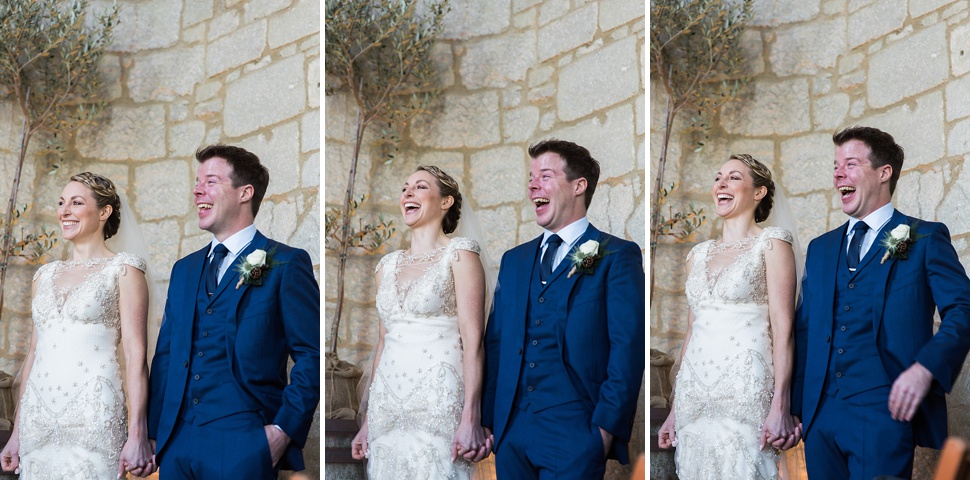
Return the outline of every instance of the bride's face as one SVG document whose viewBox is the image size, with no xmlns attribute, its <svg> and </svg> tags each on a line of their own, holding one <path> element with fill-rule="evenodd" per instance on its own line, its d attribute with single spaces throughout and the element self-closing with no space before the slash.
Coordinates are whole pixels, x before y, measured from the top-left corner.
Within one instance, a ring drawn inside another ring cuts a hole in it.
<svg viewBox="0 0 970 480">
<path fill-rule="evenodd" d="M 436 224 L 440 227 L 443 218 L 452 202 L 452 197 L 442 197 L 435 177 L 428 172 L 420 170 L 412 174 L 403 185 L 399 203 L 404 219 L 404 223 L 411 228 L 427 224 Z"/>
<path fill-rule="evenodd" d="M 87 186 L 79 182 L 71 181 L 64 189 L 59 199 L 57 211 L 57 216 L 61 229 L 62 238 L 74 242 L 92 235 L 103 240 L 103 226 L 111 212 L 109 207 L 99 208 L 92 192 Z"/>
<path fill-rule="evenodd" d="M 731 159 L 723 165 L 716 175 L 712 188 L 712 195 L 715 202 L 716 213 L 723 218 L 732 218 L 746 215 L 753 217 L 755 209 L 765 193 L 765 187 L 755 188 L 753 175 L 749 167 L 739 160 Z"/>
</svg>

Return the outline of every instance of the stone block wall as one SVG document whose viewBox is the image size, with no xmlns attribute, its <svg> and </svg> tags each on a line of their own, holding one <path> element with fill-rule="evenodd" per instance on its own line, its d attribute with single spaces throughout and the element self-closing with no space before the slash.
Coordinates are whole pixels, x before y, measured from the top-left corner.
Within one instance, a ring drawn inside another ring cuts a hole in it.
<svg viewBox="0 0 970 480">
<path fill-rule="evenodd" d="M 309 251 L 319 279 L 320 251 L 320 2 L 313 0 L 143 0 L 120 2 L 121 15 L 110 50 L 102 65 L 109 104 L 99 124 L 76 132 L 53 174 L 46 159 L 29 156 L 21 182 L 19 202 L 34 204 L 22 226 L 43 225 L 56 229 L 56 203 L 71 174 L 88 170 L 110 177 L 128 198 L 150 247 L 150 263 L 161 293 L 167 291 L 170 269 L 176 260 L 206 245 L 211 235 L 198 229 L 192 193 L 196 167 L 194 152 L 198 147 L 217 142 L 239 145 L 257 154 L 269 169 L 271 181 L 255 225 L 269 237 Z M 0 343 L 0 370 L 17 373 L 30 337 L 30 284 L 36 266 L 15 265 L 8 273 Z M 0 100 L 0 198 L 8 199 L 20 136 L 21 112 L 10 99 Z M 311 474 L 319 476 L 319 430 L 317 426 L 307 449 Z M 49 259 L 65 259 L 69 248 L 63 241 L 49 255 Z M 112 5 L 112 0 L 92 0 L 90 10 L 99 13 Z M 157 331 L 161 319 L 152 318 L 148 329 Z M 32 150 L 44 139 L 34 138 Z"/>
<path fill-rule="evenodd" d="M 477 211 L 495 268 L 505 251 L 540 235 L 526 188 L 529 176 L 528 145 L 550 136 L 573 141 L 587 147 L 602 166 L 602 175 L 588 215 L 592 223 L 603 230 L 645 246 L 645 71 L 645 3 L 639 0 L 498 0 L 494 1 L 452 0 L 445 21 L 445 31 L 433 54 L 444 90 L 431 114 L 417 117 L 404 135 L 391 163 L 372 145 L 379 127 L 368 129 L 357 175 L 356 192 L 369 195 L 365 218 L 376 219 L 378 213 L 395 220 L 397 232 L 386 251 L 407 247 L 409 240 L 398 205 L 401 185 L 419 164 L 436 164 L 460 181 L 464 198 Z M 378 317 L 374 304 L 374 271 L 380 256 L 351 255 L 348 260 L 344 317 L 340 325 L 338 351 L 342 359 L 363 365 L 377 340 Z M 326 207 L 339 207 L 345 193 L 353 144 L 355 105 L 348 92 L 326 97 L 325 148 Z M 327 333 L 335 305 L 337 259 L 331 254 L 325 258 Z"/>
<path fill-rule="evenodd" d="M 744 37 L 753 77 L 747 95 L 718 114 L 702 148 L 677 125 L 670 146 L 666 182 L 679 181 L 683 188 L 670 202 L 682 208 L 690 201 L 707 209 L 709 220 L 699 239 L 719 237 L 721 224 L 712 213 L 710 190 L 714 174 L 731 153 L 750 153 L 773 169 L 778 185 L 787 195 L 797 223 L 796 234 L 803 250 L 811 239 L 846 222 L 832 183 L 833 146 L 830 138 L 834 132 L 850 125 L 869 125 L 888 131 L 906 151 L 906 160 L 893 201 L 896 208 L 909 215 L 947 223 L 962 264 L 970 265 L 970 216 L 966 211 L 970 189 L 962 170 L 970 152 L 970 17 L 967 1 L 929 0 L 754 0 L 754 16 Z M 658 249 L 656 268 L 656 297 L 651 307 L 651 345 L 677 356 L 682 343 L 688 310 L 684 297 L 684 258 L 692 245 L 664 243 Z M 659 159 L 666 96 L 659 82 L 651 82 L 651 160 Z M 970 385 L 965 374 L 950 396 L 951 430 L 965 436 L 970 430 L 970 424 L 960 412 L 970 401 Z"/>
</svg>

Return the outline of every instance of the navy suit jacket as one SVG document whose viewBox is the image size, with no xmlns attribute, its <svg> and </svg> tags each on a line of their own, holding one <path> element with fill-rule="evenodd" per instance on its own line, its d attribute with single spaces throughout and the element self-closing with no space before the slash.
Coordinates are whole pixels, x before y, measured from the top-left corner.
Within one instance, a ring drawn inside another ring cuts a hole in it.
<svg viewBox="0 0 970 480">
<path fill-rule="evenodd" d="M 877 346 L 882 364 L 892 382 L 916 361 L 927 368 L 935 377 L 931 387 L 912 421 L 915 441 L 922 447 L 940 448 L 947 433 L 945 394 L 951 390 L 970 347 L 970 282 L 951 242 L 948 230 L 942 223 L 923 221 L 895 211 L 859 265 L 876 269 L 876 286 L 873 291 L 858 293 L 871 296 L 873 313 L 872 320 L 874 336 L 871 341 Z M 833 333 L 836 268 L 845 268 L 838 261 L 848 223 L 815 239 L 809 245 L 802 287 L 802 300 L 796 312 L 795 342 L 796 346 L 792 396 L 792 413 L 802 418 L 807 439 L 821 398 L 831 346 L 825 337 Z M 887 250 L 880 244 L 885 235 L 900 224 L 915 225 L 916 240 L 910 248 L 906 259 L 891 258 L 879 263 Z M 941 320 L 938 332 L 934 334 L 934 312 L 938 308 Z"/>
<path fill-rule="evenodd" d="M 246 394 L 252 408 L 262 416 L 265 424 L 277 424 L 292 440 L 280 463 L 281 469 L 304 469 L 302 452 L 320 396 L 320 295 L 308 252 L 270 240 L 258 231 L 252 242 L 237 257 L 220 282 L 220 288 L 228 288 L 222 295 L 231 295 L 225 348 L 230 363 L 232 378 Z M 164 314 L 150 376 L 149 421 L 149 438 L 155 438 L 158 457 L 164 455 L 165 446 L 173 431 L 186 390 L 189 370 L 186 366 L 192 352 L 192 335 L 197 295 L 202 279 L 202 272 L 209 245 L 176 262 L 173 267 Z M 270 253 L 277 264 L 264 273 L 261 286 L 245 284 L 235 289 L 239 276 L 234 267 L 257 248 Z M 287 358 L 292 358 L 294 362 L 287 381 Z"/>
<path fill-rule="evenodd" d="M 627 446 L 631 435 L 644 368 L 645 328 L 644 275 L 641 250 L 637 244 L 601 232 L 591 225 L 575 245 L 594 239 L 601 243 L 609 253 L 600 260 L 591 274 L 578 273 L 566 279 L 571 263 L 567 255 L 553 274 L 555 282 L 566 282 L 567 297 L 554 299 L 564 313 L 557 326 L 558 346 L 561 359 L 573 385 L 592 413 L 592 422 L 616 436 L 608 456 L 628 463 L 629 454 Z M 483 399 L 482 424 L 493 429 L 496 440 L 495 452 L 499 452 L 512 408 L 523 360 L 520 349 L 524 347 L 530 282 L 539 280 L 531 278 L 542 241 L 541 237 L 512 249 L 503 256 L 493 306 L 486 329 L 486 374 Z"/>
</svg>

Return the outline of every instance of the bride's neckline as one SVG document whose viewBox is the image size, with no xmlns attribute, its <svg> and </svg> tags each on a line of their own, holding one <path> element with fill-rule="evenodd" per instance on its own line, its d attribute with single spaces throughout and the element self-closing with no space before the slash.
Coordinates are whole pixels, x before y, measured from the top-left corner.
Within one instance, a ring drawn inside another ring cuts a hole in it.
<svg viewBox="0 0 970 480">
<path fill-rule="evenodd" d="M 449 243 L 426 252 L 417 254 L 411 254 L 411 249 L 404 250 L 401 255 L 403 263 L 412 265 L 430 262 L 437 258 L 441 252 L 448 247 Z"/>
<path fill-rule="evenodd" d="M 748 247 L 764 234 L 765 230 L 763 229 L 762 231 L 754 235 L 737 240 L 729 241 L 725 241 L 721 239 L 714 240 L 712 246 L 711 250 L 716 253 L 721 252 L 742 250 Z"/>
<path fill-rule="evenodd" d="M 94 257 L 86 259 L 70 259 L 62 261 L 64 264 L 71 265 L 92 265 L 101 263 L 105 263 L 115 258 L 119 254 L 116 254 L 109 257 Z"/>
</svg>

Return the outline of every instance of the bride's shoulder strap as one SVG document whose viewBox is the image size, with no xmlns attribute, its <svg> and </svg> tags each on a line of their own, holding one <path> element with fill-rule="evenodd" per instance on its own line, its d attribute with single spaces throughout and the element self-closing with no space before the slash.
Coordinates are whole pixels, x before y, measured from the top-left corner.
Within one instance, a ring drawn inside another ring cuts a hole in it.
<svg viewBox="0 0 970 480">
<path fill-rule="evenodd" d="M 375 273 L 379 272 L 385 264 L 392 262 L 396 257 L 400 255 L 401 250 L 396 250 L 383 256 L 379 261 L 377 265 L 374 270 Z"/>
<path fill-rule="evenodd" d="M 451 248 L 456 249 L 465 250 L 480 254 L 481 248 L 478 242 L 472 239 L 465 237 L 454 237 L 451 241 Z"/>
<path fill-rule="evenodd" d="M 51 266 L 58 261 L 45 264 L 36 270 L 32 281 L 36 282 L 41 276 L 53 268 L 55 267 Z"/>
<path fill-rule="evenodd" d="M 793 234 L 786 229 L 780 227 L 774 226 L 768 226 L 764 228 L 764 234 L 767 239 L 776 239 L 784 241 L 790 244 L 794 242 Z"/>
<path fill-rule="evenodd" d="M 125 266 L 125 265 L 134 267 L 144 272 L 147 270 L 147 265 L 145 260 L 139 256 L 135 254 L 127 252 L 121 252 L 117 254 L 117 261 L 120 265 Z"/>
</svg>

